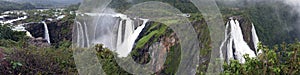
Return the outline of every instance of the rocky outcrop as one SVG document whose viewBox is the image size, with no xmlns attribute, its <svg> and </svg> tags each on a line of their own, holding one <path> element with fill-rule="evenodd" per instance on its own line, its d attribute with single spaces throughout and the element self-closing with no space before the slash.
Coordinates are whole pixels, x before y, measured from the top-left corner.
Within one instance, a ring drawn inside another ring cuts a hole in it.
<svg viewBox="0 0 300 75">
<path fill-rule="evenodd" d="M 133 19 L 135 30 L 139 25 L 140 27 L 143 23 L 143 20 L 139 19 Z"/>
<path fill-rule="evenodd" d="M 71 19 L 72 20 L 63 21 L 63 20 L 51 22 L 46 22 L 48 26 L 50 38 L 51 38 L 50 41 L 55 44 L 56 43 L 58 43 L 64 40 L 66 40 L 71 41 L 72 39 L 72 30 L 74 23 L 75 22 Z"/>
<path fill-rule="evenodd" d="M 44 25 L 41 23 L 32 23 L 25 25 L 25 29 L 30 32 L 32 36 L 37 38 L 40 37 L 44 38 L 44 34 L 45 30 Z"/>
<path fill-rule="evenodd" d="M 72 39 L 72 32 L 73 24 L 74 24 L 73 20 L 60 20 L 56 21 L 46 21 L 46 23 L 48 27 L 50 39 L 51 43 L 55 45 L 59 43 L 60 41 L 67 40 L 71 41 Z M 45 38 L 44 35 L 45 37 L 45 28 L 43 23 L 31 23 L 26 25 L 25 24 L 25 29 L 29 31 L 32 35 L 32 36 L 36 38 L 40 37 Z"/>
</svg>

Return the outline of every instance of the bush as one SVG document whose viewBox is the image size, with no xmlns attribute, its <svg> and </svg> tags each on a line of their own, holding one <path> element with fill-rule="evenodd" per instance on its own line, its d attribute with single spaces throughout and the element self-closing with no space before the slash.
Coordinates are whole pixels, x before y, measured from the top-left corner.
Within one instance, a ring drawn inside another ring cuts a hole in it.
<svg viewBox="0 0 300 75">
<path fill-rule="evenodd" d="M 299 75 L 300 73 L 300 50 L 300 42 L 296 42 L 298 43 L 290 44 L 286 44 L 284 43 L 279 46 L 275 46 L 272 48 L 271 49 L 265 46 L 260 45 L 258 48 L 264 52 L 261 54 L 256 58 L 249 58 L 249 56 L 247 55 L 245 55 L 246 61 L 244 64 L 239 63 L 237 60 L 230 60 L 232 61 L 228 64 L 224 64 L 224 70 L 223 74 L 230 75 L 238 75 L 242 74 L 251 75 L 264 75 L 268 74 L 273 75 Z"/>
<path fill-rule="evenodd" d="M 24 38 L 25 34 L 26 36 L 25 32 L 20 32 L 11 30 L 11 28 L 7 25 L 1 25 L 0 23 L 0 39 L 8 39 L 16 41 L 21 40 L 19 39 Z"/>
<path fill-rule="evenodd" d="M 23 45 L 27 45 L 23 43 L 25 42 L 20 42 L 16 43 L 20 45 L 21 46 L 15 45 L 15 47 L 11 47 L 5 48 L 5 54 L 7 54 L 6 58 L 5 60 L 1 62 L 0 70 L 0 74 L 15 74 L 13 75 L 20 74 L 77 74 L 77 72 L 75 64 L 73 58 L 73 54 L 71 48 L 67 47 L 54 48 L 48 47 L 35 47 L 30 45 L 26 46 Z M 70 46 L 65 43 L 64 45 L 65 46 Z"/>
</svg>

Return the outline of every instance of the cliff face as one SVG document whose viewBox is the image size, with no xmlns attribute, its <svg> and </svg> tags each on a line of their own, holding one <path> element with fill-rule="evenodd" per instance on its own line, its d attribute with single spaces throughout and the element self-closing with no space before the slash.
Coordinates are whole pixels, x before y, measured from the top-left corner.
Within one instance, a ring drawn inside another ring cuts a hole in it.
<svg viewBox="0 0 300 75">
<path fill-rule="evenodd" d="M 151 22 L 148 22 L 143 30 L 137 39 L 136 42 L 134 50 L 132 52 L 132 57 L 137 63 L 144 64 L 148 64 L 146 63 L 152 64 L 154 65 L 153 70 L 158 71 L 156 74 L 160 74 L 164 72 L 161 72 L 168 68 L 173 68 L 173 69 L 177 68 L 176 66 L 168 67 L 166 66 L 174 65 L 178 65 L 180 58 L 177 57 L 180 56 L 181 51 L 179 50 L 181 49 L 180 47 L 179 40 L 175 33 L 169 28 L 161 23 L 154 22 L 150 21 Z M 166 64 L 164 61 L 164 59 L 155 59 L 157 58 L 161 58 L 172 59 L 165 62 L 167 62 Z M 140 42 L 146 42 L 145 44 L 141 44 Z M 159 66 L 159 65 L 163 65 L 164 66 Z M 145 39 L 148 38 L 150 39 Z M 152 62 L 149 61 L 151 60 Z"/>
<path fill-rule="evenodd" d="M 180 61 L 181 51 L 180 43 L 178 38 L 175 32 L 164 24 L 155 22 L 148 22 L 147 24 L 139 36 L 136 41 L 135 48 L 132 52 L 133 56 L 132 56 L 134 60 L 138 63 L 143 64 L 150 63 L 165 64 L 161 67 L 155 66 L 155 70 L 160 70 L 155 74 L 160 74 L 165 72 L 167 70 L 176 71 L 178 66 L 173 66 L 175 65 L 179 65 Z M 210 43 L 211 43 L 209 34 L 209 30 L 207 25 L 204 19 L 203 19 L 195 21 L 191 22 L 191 23 L 195 29 L 195 30 L 198 35 L 195 36 L 197 36 L 200 43 L 199 45 L 201 49 L 200 50 L 200 58 L 199 68 L 204 71 L 206 71 L 206 67 L 208 66 L 211 51 L 210 50 Z M 160 63 L 164 60 L 159 59 L 155 59 L 151 58 L 151 56 L 155 56 L 162 57 L 163 58 L 167 53 L 166 59 L 169 59 L 164 63 Z M 159 50 L 155 50 L 151 52 L 149 49 L 153 49 L 154 48 L 160 48 Z M 141 45 L 143 45 L 144 46 L 138 46 L 142 44 L 138 43 L 140 42 L 144 42 L 146 41 L 146 43 Z M 157 62 L 148 62 L 151 60 L 155 60 Z M 153 55 L 152 52 L 158 53 Z M 150 38 L 146 40 L 145 40 L 145 38 Z M 155 32 L 159 32 L 160 33 L 155 33 Z"/>
<path fill-rule="evenodd" d="M 59 20 L 57 21 L 46 21 L 46 23 L 48 27 L 50 39 L 51 43 L 55 45 L 64 40 L 66 40 L 71 41 L 72 39 L 72 32 L 73 24 L 74 22 L 70 20 L 65 21 L 63 20 Z M 38 38 L 40 37 L 45 38 L 45 28 L 43 23 L 31 23 L 26 25 L 25 26 L 26 30 L 27 30 L 31 33 L 33 37 Z"/>
<path fill-rule="evenodd" d="M 44 25 L 41 23 L 32 23 L 25 25 L 25 29 L 29 31 L 33 37 L 37 38 L 40 37 L 44 38 L 44 34 L 45 30 Z"/>
<path fill-rule="evenodd" d="M 58 43 L 64 40 L 66 40 L 71 41 L 72 39 L 72 30 L 74 22 L 70 20 L 66 21 L 60 20 L 61 21 L 47 22 L 49 31 L 49 34 L 51 39 L 50 39 L 52 43 Z"/>
</svg>

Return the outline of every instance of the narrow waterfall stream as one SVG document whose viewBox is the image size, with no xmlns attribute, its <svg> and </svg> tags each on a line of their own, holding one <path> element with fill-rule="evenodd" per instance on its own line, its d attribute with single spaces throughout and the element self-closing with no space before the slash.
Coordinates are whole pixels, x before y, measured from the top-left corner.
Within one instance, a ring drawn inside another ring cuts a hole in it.
<svg viewBox="0 0 300 75">
<path fill-rule="evenodd" d="M 261 53 L 262 53 L 262 51 L 258 51 L 257 52 L 258 48 L 259 39 L 257 35 L 256 30 L 253 24 L 252 25 L 252 30 L 251 28 L 253 42 L 255 49 L 255 50 L 257 53 L 257 55 Z"/>
<path fill-rule="evenodd" d="M 42 21 L 43 25 L 44 23 L 45 32 L 45 36 L 44 34 L 45 38 L 49 44 L 51 43 L 50 40 L 49 32 L 47 24 L 46 25 L 45 21 Z"/>
</svg>

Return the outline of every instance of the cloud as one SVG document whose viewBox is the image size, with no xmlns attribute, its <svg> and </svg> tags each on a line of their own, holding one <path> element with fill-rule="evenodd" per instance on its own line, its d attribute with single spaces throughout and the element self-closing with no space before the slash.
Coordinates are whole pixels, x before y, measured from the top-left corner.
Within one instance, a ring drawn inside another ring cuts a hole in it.
<svg viewBox="0 0 300 75">
<path fill-rule="evenodd" d="M 293 9 L 300 13 L 300 0 L 284 0 L 284 4 L 285 3 L 293 7 Z"/>
</svg>

